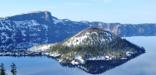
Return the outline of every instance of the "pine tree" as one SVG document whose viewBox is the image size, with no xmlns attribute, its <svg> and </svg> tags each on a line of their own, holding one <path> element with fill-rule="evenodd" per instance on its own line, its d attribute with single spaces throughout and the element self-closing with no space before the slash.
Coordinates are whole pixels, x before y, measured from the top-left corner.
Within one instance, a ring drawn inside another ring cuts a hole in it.
<svg viewBox="0 0 156 75">
<path fill-rule="evenodd" d="M 11 71 L 12 75 L 16 75 L 17 72 L 16 67 L 16 66 L 13 62 L 11 66 Z"/>
<path fill-rule="evenodd" d="M 0 69 L 0 75 L 6 75 L 5 72 L 4 64 L 2 63 L 1 62 Z"/>
</svg>

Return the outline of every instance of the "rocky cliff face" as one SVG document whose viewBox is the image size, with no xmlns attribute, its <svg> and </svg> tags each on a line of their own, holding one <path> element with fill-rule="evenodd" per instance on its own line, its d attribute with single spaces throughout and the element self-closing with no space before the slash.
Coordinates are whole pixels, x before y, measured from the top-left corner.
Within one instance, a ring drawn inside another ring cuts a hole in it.
<svg viewBox="0 0 156 75">
<path fill-rule="evenodd" d="M 0 19 L 0 50 L 14 50 L 18 49 L 19 50 L 23 50 L 31 47 L 34 45 L 47 43 L 51 43 L 59 41 L 64 39 L 74 34 L 82 29 L 87 27 L 87 26 L 76 23 L 69 20 L 60 20 L 52 16 L 51 16 L 50 12 L 45 11 L 43 12 L 37 12 L 25 14 L 19 15 L 14 16 Z"/>
<path fill-rule="evenodd" d="M 51 15 L 51 13 L 47 11 L 42 11 L 40 12 L 35 12 L 26 14 L 11 16 L 12 17 L 1 18 L 0 21 L 0 50 L 8 50 L 21 49 L 25 49 L 37 44 L 52 43 L 64 40 L 64 39 L 68 38 L 73 35 L 82 30 L 89 27 L 95 27 L 102 28 L 106 30 L 110 31 L 120 36 L 134 36 L 145 35 L 147 36 L 156 35 L 156 32 L 155 27 L 156 29 L 156 24 L 141 24 L 135 25 L 129 24 L 111 23 L 96 22 L 78 21 L 80 22 L 73 21 L 66 19 L 59 19 Z"/>
<path fill-rule="evenodd" d="M 92 22 L 92 27 L 97 27 L 105 29 L 112 32 L 117 35 L 122 37 L 123 36 L 155 36 L 156 34 L 156 29 L 155 31 L 156 25 L 156 24 L 127 24 L 113 23 L 108 23 L 96 22 Z"/>
</svg>

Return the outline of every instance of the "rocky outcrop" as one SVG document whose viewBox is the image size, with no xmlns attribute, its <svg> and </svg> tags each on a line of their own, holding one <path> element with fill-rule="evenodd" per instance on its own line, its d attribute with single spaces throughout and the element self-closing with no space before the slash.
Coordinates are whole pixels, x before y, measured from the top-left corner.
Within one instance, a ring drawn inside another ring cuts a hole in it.
<svg viewBox="0 0 156 75">
<path fill-rule="evenodd" d="M 144 49 L 137 46 L 131 43 L 124 39 L 122 39 L 119 37 L 108 31 L 102 30 L 104 29 L 94 28 L 88 28 L 78 33 L 74 36 L 60 43 L 56 44 L 52 46 L 51 47 L 50 52 L 49 50 L 49 55 L 53 57 L 57 57 L 58 60 L 62 60 L 59 62 L 64 63 L 70 63 L 74 65 L 77 64 L 83 64 L 87 61 L 104 60 L 104 61 L 113 60 L 127 60 L 139 55 L 145 52 Z M 56 54 L 59 56 L 52 56 Z"/>
<path fill-rule="evenodd" d="M 75 66 L 89 73 L 94 74 L 98 74 L 104 72 L 108 70 L 124 63 L 131 59 L 136 57 L 136 56 L 140 55 L 145 52 L 144 48 L 140 48 L 140 47 L 133 44 L 124 39 L 123 39 L 108 31 L 102 29 L 96 28 L 90 28 L 83 30 L 72 37 L 68 39 L 54 45 L 50 47 L 49 51 L 47 55 L 54 58 L 59 61 L 62 65 L 71 67 L 75 67 Z"/>
</svg>

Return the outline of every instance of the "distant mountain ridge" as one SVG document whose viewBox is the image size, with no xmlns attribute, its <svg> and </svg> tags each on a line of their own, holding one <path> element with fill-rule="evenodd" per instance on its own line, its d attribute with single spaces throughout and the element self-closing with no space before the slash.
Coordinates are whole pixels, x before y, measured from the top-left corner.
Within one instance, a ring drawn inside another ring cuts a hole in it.
<svg viewBox="0 0 156 75">
<path fill-rule="evenodd" d="M 96 27 L 104 29 L 110 31 L 119 36 L 155 36 L 156 34 L 156 24 L 129 24 L 111 23 L 96 22 L 80 21 L 78 22 L 69 20 L 67 19 L 59 19 L 51 15 L 51 13 L 47 11 L 39 11 L 41 12 L 36 12 L 25 14 L 17 15 L 0 19 L 0 50 L 7 50 L 22 49 L 26 49 L 32 47 L 32 46 L 37 44 L 52 43 L 56 42 L 61 41 L 77 33 L 83 29 L 90 27 Z"/>
</svg>

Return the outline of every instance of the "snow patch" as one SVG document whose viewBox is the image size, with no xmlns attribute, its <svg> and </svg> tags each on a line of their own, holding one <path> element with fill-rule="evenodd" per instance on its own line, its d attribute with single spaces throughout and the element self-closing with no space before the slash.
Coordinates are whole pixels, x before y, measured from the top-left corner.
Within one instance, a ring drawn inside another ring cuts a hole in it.
<svg viewBox="0 0 156 75">
<path fill-rule="evenodd" d="M 53 23 L 55 24 L 59 23 L 63 23 L 63 20 L 55 19 L 53 19 Z"/>
<path fill-rule="evenodd" d="M 5 33 L 5 32 L 1 32 L 3 33 L 0 33 L 0 39 L 2 43 L 6 43 L 8 40 L 9 39 L 8 34 Z"/>
<path fill-rule="evenodd" d="M 45 45 L 34 46 L 34 47 L 28 49 L 29 51 L 38 52 L 43 52 L 49 50 L 52 45 L 55 45 L 53 44 L 47 44 Z"/>
<path fill-rule="evenodd" d="M 72 59 L 71 64 L 76 65 L 78 65 L 80 63 L 74 60 L 73 61 Z"/>
<path fill-rule="evenodd" d="M 50 53 L 49 56 L 56 57 L 58 57 L 62 54 L 56 53 Z"/>
<path fill-rule="evenodd" d="M 80 56 L 76 56 L 75 59 L 76 60 L 80 63 L 83 64 L 85 63 L 85 60 Z"/>
<path fill-rule="evenodd" d="M 129 57 L 133 54 L 135 54 L 133 52 L 129 51 L 127 51 L 126 54 L 126 56 L 130 56 Z"/>
</svg>

